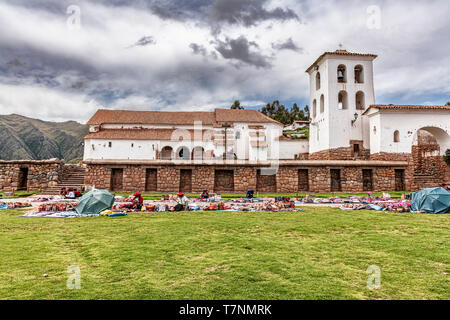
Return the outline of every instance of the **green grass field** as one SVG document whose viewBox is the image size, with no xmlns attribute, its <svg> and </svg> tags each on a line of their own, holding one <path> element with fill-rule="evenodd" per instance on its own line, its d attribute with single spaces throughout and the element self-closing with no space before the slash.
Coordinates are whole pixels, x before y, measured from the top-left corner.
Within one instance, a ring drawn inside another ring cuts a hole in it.
<svg viewBox="0 0 450 320">
<path fill-rule="evenodd" d="M 18 198 L 27 197 L 40 193 L 40 191 L 15 191 L 14 194 L 14 196 L 5 196 L 2 198 L 7 199 L 13 199 Z M 6 191 L 0 191 L 0 194 L 2 197 L 5 192 Z M 1 197 L 0 200 L 1 202 Z"/>
<path fill-rule="evenodd" d="M 450 299 L 450 293 L 450 215 L 405 214 L 368 211 L 342 211 L 338 209 L 306 207 L 303 213 L 227 213 L 207 212 L 134 214 L 119 218 L 99 217 L 66 219 L 17 217 L 22 210 L 0 210 L 0 299 Z M 79 266 L 81 271 L 81 290 L 66 289 L 67 268 L 72 265 Z M 366 285 L 368 277 L 366 270 L 370 264 L 381 268 L 381 289 L 369 290 Z"/>
</svg>

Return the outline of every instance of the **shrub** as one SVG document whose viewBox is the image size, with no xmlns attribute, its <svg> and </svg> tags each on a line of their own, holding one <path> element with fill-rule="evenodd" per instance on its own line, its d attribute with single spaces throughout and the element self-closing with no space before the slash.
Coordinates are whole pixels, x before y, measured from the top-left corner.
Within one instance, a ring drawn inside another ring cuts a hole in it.
<svg viewBox="0 0 450 320">
<path fill-rule="evenodd" d="M 450 149 L 447 149 L 444 156 L 443 155 L 443 159 L 449 166 L 450 164 Z"/>
</svg>

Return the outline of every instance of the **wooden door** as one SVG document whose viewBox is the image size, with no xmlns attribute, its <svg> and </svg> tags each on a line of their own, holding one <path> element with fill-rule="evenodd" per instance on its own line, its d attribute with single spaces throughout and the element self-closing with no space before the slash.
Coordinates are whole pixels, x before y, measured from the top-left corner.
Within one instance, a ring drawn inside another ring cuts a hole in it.
<svg viewBox="0 0 450 320">
<path fill-rule="evenodd" d="M 372 169 L 363 169 L 362 173 L 363 175 L 363 191 L 372 191 L 373 189 L 373 174 Z"/>
<path fill-rule="evenodd" d="M 404 169 L 396 169 L 395 172 L 395 191 L 404 191 L 405 189 L 405 184 L 404 179 L 405 179 L 404 175 L 405 171 Z"/>
<path fill-rule="evenodd" d="M 146 169 L 146 176 L 145 191 L 152 192 L 156 192 L 157 190 L 157 169 Z"/>
<path fill-rule="evenodd" d="M 330 170 L 331 180 L 331 191 L 334 192 L 339 192 L 342 190 L 341 183 L 341 170 L 339 169 L 332 169 Z"/>
<path fill-rule="evenodd" d="M 299 169 L 298 172 L 298 191 L 309 191 L 309 180 L 308 169 Z"/>
<path fill-rule="evenodd" d="M 214 183 L 214 191 L 217 192 L 234 192 L 234 171 L 232 170 L 215 170 Z"/>
<path fill-rule="evenodd" d="M 123 169 L 112 169 L 111 176 L 111 191 L 122 191 L 123 189 Z"/>
<path fill-rule="evenodd" d="M 272 174 L 266 175 L 268 174 L 262 174 L 261 170 L 259 168 L 257 171 L 257 187 L 256 185 L 257 192 L 260 192 L 273 193 L 277 192 L 276 178 L 276 174 Z"/>
<path fill-rule="evenodd" d="M 28 178 L 28 168 L 20 168 L 18 179 L 18 190 L 27 190 Z"/>
<path fill-rule="evenodd" d="M 183 169 L 181 170 L 180 171 L 180 181 L 179 190 L 182 192 L 188 193 L 192 192 L 192 170 L 188 169 Z"/>
</svg>

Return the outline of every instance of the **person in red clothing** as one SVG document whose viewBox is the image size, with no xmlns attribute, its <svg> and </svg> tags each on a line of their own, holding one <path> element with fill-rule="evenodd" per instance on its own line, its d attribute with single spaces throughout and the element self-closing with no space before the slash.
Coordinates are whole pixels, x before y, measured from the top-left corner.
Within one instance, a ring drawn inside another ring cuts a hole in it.
<svg viewBox="0 0 450 320">
<path fill-rule="evenodd" d="M 139 210 L 141 210 L 143 203 L 143 198 L 141 194 L 142 193 L 136 192 L 133 196 L 133 208 Z"/>
</svg>

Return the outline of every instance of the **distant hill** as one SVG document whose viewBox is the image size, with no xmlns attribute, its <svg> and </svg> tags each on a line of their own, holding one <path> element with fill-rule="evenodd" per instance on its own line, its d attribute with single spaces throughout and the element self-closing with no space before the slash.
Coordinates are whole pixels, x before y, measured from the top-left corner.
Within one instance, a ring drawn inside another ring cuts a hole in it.
<svg viewBox="0 0 450 320">
<path fill-rule="evenodd" d="M 88 127 L 74 121 L 60 122 L 48 122 L 14 114 L 10 115 L 0 115 L 0 159 L 5 160 L 14 160 L 25 159 L 40 160 L 54 158 L 64 159 L 67 162 L 71 160 L 83 157 L 83 138 L 88 132 Z"/>
</svg>

